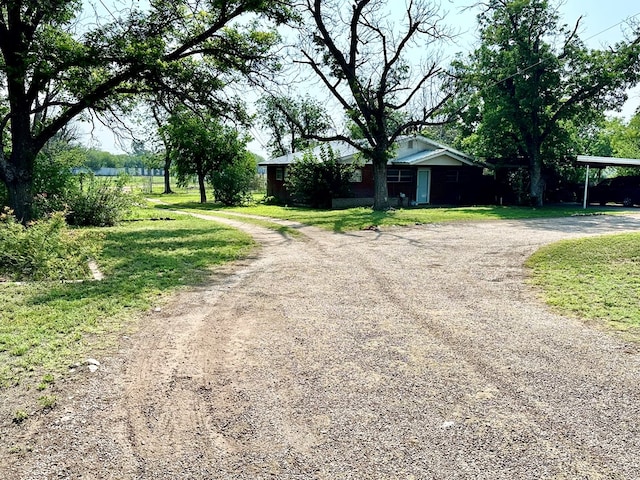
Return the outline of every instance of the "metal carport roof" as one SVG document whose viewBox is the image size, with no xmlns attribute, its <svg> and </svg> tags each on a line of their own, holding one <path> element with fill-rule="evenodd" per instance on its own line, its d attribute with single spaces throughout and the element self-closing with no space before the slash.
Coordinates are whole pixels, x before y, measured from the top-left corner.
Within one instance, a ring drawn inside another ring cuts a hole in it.
<svg viewBox="0 0 640 480">
<path fill-rule="evenodd" d="M 640 167 L 640 159 L 630 159 L 624 158 L 604 157 L 580 155 L 577 158 L 577 163 L 586 165 L 585 183 L 583 201 L 583 208 L 586 209 L 587 205 L 589 171 L 590 167 L 603 168 L 610 166 L 623 166 Z"/>
</svg>

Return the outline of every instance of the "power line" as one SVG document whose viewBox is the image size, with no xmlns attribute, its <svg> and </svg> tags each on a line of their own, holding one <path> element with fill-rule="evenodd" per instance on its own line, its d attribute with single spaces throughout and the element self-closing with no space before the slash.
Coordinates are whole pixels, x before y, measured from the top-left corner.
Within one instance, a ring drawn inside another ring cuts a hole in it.
<svg viewBox="0 0 640 480">
<path fill-rule="evenodd" d="M 512 74 L 489 85 L 490 87 L 494 87 L 511 79 L 523 74 L 528 71 L 544 63 L 548 59 L 542 59 L 535 63 L 523 68 Z M 599 32 L 584 40 L 586 42 L 610 30 L 630 21 L 631 20 L 639 16 L 640 16 L 640 12 L 627 17 L 619 22 L 606 28 Z"/>
</svg>

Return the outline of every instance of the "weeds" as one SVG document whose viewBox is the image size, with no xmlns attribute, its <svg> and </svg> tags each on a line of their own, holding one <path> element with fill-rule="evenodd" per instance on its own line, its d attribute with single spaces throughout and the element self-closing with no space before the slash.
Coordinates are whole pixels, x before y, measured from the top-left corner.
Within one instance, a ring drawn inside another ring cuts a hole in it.
<svg viewBox="0 0 640 480">
<path fill-rule="evenodd" d="M 15 411 L 13 419 L 13 423 L 19 424 L 26 420 L 29 416 L 29 414 L 23 409 L 19 409 Z"/>
<path fill-rule="evenodd" d="M 0 282 L 0 389 L 18 385 L 38 374 L 34 387 L 43 390 L 53 382 L 53 378 L 84 355 L 112 345 L 120 332 L 135 325 L 135 318 L 168 295 L 184 286 L 199 284 L 207 278 L 213 266 L 237 259 L 246 254 L 254 246 L 251 238 L 247 235 L 216 223 L 185 216 L 172 215 L 174 221 L 150 221 L 145 218 L 157 217 L 157 210 L 136 210 L 136 221 L 100 230 L 101 234 L 88 236 L 91 248 L 98 252 L 95 259 L 105 277 L 101 282 L 32 282 L 18 283 Z"/>
<path fill-rule="evenodd" d="M 0 275 L 13 280 L 71 280 L 88 278 L 90 274 L 88 260 L 98 253 L 96 234 L 85 231 L 73 231 L 67 228 L 63 213 L 57 213 L 46 219 L 33 223 L 27 227 L 18 222 L 10 210 L 6 209 L 0 216 Z"/>
<path fill-rule="evenodd" d="M 54 408 L 57 402 L 57 400 L 56 396 L 52 395 L 44 395 L 38 398 L 38 404 L 44 409 L 50 409 Z"/>
<path fill-rule="evenodd" d="M 36 388 L 40 391 L 44 390 L 54 383 L 54 376 L 51 374 L 45 374 L 42 379 L 40 383 L 38 384 Z"/>
</svg>

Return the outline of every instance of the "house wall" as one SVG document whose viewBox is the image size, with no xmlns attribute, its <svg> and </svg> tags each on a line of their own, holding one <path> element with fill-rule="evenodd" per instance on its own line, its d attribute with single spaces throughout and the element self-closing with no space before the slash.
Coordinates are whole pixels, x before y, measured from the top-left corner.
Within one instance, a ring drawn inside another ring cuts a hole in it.
<svg viewBox="0 0 640 480">
<path fill-rule="evenodd" d="M 431 180 L 430 204 L 436 205 L 485 204 L 492 202 L 493 193 L 492 186 L 487 184 L 481 168 L 469 166 L 430 166 Z M 418 166 L 397 166 L 389 165 L 388 170 L 399 174 L 387 183 L 390 201 L 391 205 L 409 205 L 416 200 L 417 174 Z M 362 166 L 362 181 L 350 183 L 353 197 L 365 199 L 374 198 L 373 168 L 371 164 Z M 284 180 L 276 180 L 277 168 L 284 168 L 286 173 L 286 167 L 269 165 L 267 169 L 267 195 L 276 197 L 284 201 L 288 200 L 288 195 L 284 186 Z M 401 194 L 405 195 L 405 201 L 400 201 Z"/>
<path fill-rule="evenodd" d="M 284 185 L 284 179 L 286 175 L 286 167 L 281 166 L 267 165 L 267 196 L 272 196 L 277 198 L 281 200 L 288 200 L 288 195 L 286 189 Z M 278 179 L 278 170 L 282 170 L 283 174 L 282 179 Z"/>
<path fill-rule="evenodd" d="M 373 168 L 371 164 L 366 164 L 361 168 L 362 176 L 362 182 L 351 182 L 350 184 L 352 196 L 358 198 L 365 198 L 374 196 L 374 185 Z"/>
</svg>

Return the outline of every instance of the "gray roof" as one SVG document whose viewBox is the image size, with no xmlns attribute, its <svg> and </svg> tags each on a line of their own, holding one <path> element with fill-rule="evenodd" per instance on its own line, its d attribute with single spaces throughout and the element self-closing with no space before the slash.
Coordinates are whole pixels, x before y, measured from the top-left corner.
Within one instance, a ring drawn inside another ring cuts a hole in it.
<svg viewBox="0 0 640 480">
<path fill-rule="evenodd" d="M 323 147 L 324 149 L 328 144 L 339 159 L 346 159 L 358 153 L 358 150 L 354 147 L 346 142 L 340 141 L 331 141 L 317 146 L 310 150 L 315 157 L 319 156 Z M 278 157 L 262 161 L 259 165 L 287 165 L 298 159 L 301 159 L 308 150 L 304 150 Z"/>
<path fill-rule="evenodd" d="M 397 165 L 414 165 L 440 157 L 447 157 L 469 165 L 478 165 L 472 157 L 462 152 L 419 135 L 413 136 L 404 136 L 395 141 L 400 146 L 407 144 L 411 140 L 416 140 L 427 146 L 414 153 L 391 159 L 389 163 Z M 354 146 L 346 142 L 340 141 L 333 141 L 318 146 L 310 150 L 317 158 L 325 146 L 329 145 L 336 155 L 339 160 L 346 163 L 352 161 L 359 152 Z M 260 162 L 260 166 L 277 165 L 287 165 L 302 157 L 306 151 L 301 151 L 290 154 L 270 159 Z"/>
<path fill-rule="evenodd" d="M 605 167 L 610 165 L 613 166 L 640 166 L 640 159 L 617 158 L 611 157 L 604 157 L 592 156 L 580 155 L 576 158 L 578 163 L 588 164 L 592 166 L 596 166 Z"/>
</svg>

